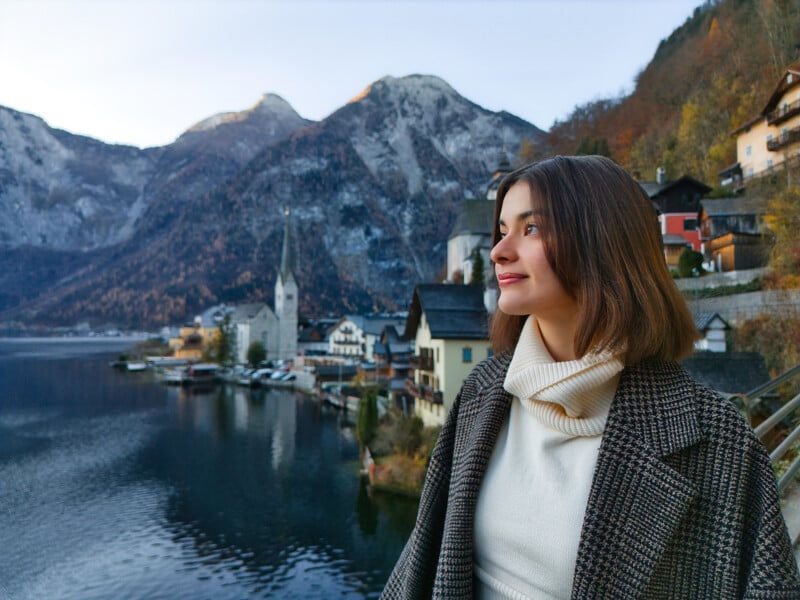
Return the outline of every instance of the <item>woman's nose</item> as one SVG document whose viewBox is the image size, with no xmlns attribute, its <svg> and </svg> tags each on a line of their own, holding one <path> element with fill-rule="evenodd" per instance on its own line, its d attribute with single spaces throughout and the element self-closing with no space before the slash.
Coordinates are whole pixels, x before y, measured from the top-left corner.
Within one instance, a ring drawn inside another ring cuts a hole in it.
<svg viewBox="0 0 800 600">
<path fill-rule="evenodd" d="M 507 236 L 500 239 L 490 252 L 490 257 L 493 262 L 497 264 L 502 264 L 509 261 L 513 253 L 512 244 L 509 243 L 509 237 Z"/>
</svg>

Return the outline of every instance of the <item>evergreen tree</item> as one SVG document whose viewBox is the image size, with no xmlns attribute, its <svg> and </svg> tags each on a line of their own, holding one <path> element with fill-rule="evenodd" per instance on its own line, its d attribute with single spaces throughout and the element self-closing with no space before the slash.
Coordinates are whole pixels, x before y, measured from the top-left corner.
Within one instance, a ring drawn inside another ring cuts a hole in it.
<svg viewBox="0 0 800 600">
<path fill-rule="evenodd" d="M 702 253 L 695 251 L 690 247 L 687 247 L 679 257 L 678 266 L 678 272 L 681 277 L 687 277 L 698 276 L 704 272 L 702 265 L 703 259 Z"/>
<path fill-rule="evenodd" d="M 367 447 L 372 441 L 376 434 L 378 424 L 377 389 L 366 389 L 359 401 L 356 426 L 356 435 L 362 449 Z"/>
<path fill-rule="evenodd" d="M 254 368 L 266 359 L 266 350 L 263 344 L 259 341 L 254 341 L 249 346 L 247 352 L 247 360 L 249 365 Z"/>
<path fill-rule="evenodd" d="M 482 254 L 479 248 L 476 247 L 473 251 L 472 256 L 472 271 L 470 281 L 469 283 L 477 285 L 484 286 L 484 262 Z"/>
</svg>

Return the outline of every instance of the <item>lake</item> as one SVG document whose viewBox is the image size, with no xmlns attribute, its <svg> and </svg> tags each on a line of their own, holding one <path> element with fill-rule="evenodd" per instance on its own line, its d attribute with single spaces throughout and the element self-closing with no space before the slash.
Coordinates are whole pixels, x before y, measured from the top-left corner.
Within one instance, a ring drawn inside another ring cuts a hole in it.
<svg viewBox="0 0 800 600">
<path fill-rule="evenodd" d="M 109 361 L 131 344 L 122 340 L 0 340 L 0 548 L 0 599 L 111 599 L 376 598 L 413 527 L 416 500 L 372 493 L 358 478 L 358 448 L 351 425 L 342 414 L 311 397 L 284 390 L 260 390 L 223 386 L 204 391 L 162 385 L 148 373 L 123 373 L 109 367 Z"/>
</svg>

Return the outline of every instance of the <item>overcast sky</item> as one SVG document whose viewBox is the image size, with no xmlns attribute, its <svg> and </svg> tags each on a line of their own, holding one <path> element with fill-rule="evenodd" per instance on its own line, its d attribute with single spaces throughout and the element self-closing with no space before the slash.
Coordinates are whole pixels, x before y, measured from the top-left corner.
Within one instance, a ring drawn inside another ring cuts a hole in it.
<svg viewBox="0 0 800 600">
<path fill-rule="evenodd" d="M 42 116 L 50 125 L 110 142 L 147 146 L 167 144 L 193 124 L 215 113 L 247 109 L 268 91 L 282 96 L 304 117 L 319 121 L 384 75 L 432 74 L 443 78 L 462 95 L 490 110 L 507 110 L 546 130 L 577 104 L 630 92 L 636 75 L 648 64 L 659 43 L 690 16 L 702 0 L 529 0 L 525 1 L 397 0 L 0 0 L 0 105 Z"/>
</svg>

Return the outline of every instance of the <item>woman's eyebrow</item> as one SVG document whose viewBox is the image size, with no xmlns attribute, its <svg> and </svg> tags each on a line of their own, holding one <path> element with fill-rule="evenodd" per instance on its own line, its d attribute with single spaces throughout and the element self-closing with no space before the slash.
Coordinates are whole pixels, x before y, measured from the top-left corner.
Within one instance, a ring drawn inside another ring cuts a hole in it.
<svg viewBox="0 0 800 600">
<path fill-rule="evenodd" d="M 521 213 L 517 215 L 516 220 L 519 221 L 523 221 L 532 216 L 541 214 L 541 211 L 533 210 L 529 210 Z M 498 221 L 498 225 L 506 225 L 505 221 L 501 217 Z"/>
</svg>

